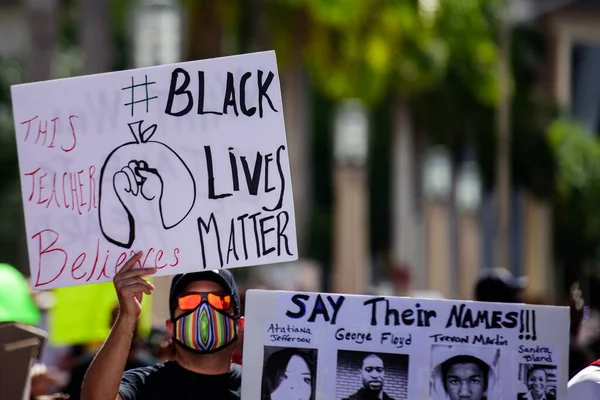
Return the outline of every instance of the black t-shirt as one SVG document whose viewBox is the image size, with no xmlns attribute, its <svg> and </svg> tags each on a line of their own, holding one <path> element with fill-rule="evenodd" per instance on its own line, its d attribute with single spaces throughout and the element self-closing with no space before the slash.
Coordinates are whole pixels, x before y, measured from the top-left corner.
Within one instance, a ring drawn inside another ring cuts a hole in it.
<svg viewBox="0 0 600 400">
<path fill-rule="evenodd" d="M 241 366 L 237 364 L 232 364 L 232 369 L 228 373 L 217 375 L 205 375 L 192 372 L 183 368 L 176 361 L 168 361 L 163 364 L 135 369 L 125 372 L 118 392 L 124 400 L 162 400 L 166 399 L 197 400 L 238 400 L 241 396 Z"/>
</svg>

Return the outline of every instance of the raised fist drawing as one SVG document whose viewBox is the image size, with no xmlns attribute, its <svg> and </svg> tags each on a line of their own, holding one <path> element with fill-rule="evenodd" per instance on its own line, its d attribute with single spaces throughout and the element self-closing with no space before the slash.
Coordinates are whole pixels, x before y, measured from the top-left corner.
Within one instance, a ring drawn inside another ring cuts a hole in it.
<svg viewBox="0 0 600 400">
<path fill-rule="evenodd" d="M 182 159 L 173 150 L 163 143 L 149 140 L 156 133 L 157 125 L 151 125 L 142 131 L 143 120 L 128 125 L 136 141 L 123 144 L 110 153 L 101 169 L 99 197 L 99 220 L 102 233 L 109 242 L 124 248 L 131 248 L 135 240 L 136 220 L 135 215 L 146 214 L 149 203 L 160 219 L 163 229 L 171 229 L 183 221 L 192 210 L 196 197 L 196 189 L 194 177 Z"/>
<path fill-rule="evenodd" d="M 127 196 L 140 196 L 148 201 L 158 201 L 162 195 L 163 184 L 162 179 L 157 169 L 148 167 L 147 161 L 140 161 L 132 160 L 118 172 L 113 176 L 113 184 L 115 191 L 123 203 Z"/>
</svg>

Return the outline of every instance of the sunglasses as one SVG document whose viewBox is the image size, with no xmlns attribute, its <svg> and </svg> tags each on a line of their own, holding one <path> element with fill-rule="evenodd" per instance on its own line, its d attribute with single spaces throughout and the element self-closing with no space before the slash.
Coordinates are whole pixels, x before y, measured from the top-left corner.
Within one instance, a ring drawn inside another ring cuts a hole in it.
<svg viewBox="0 0 600 400">
<path fill-rule="evenodd" d="M 178 306 L 183 311 L 193 310 L 199 306 L 204 299 L 217 310 L 226 311 L 231 307 L 231 295 L 229 294 L 206 292 L 194 292 L 192 293 L 188 293 L 178 297 Z"/>
</svg>

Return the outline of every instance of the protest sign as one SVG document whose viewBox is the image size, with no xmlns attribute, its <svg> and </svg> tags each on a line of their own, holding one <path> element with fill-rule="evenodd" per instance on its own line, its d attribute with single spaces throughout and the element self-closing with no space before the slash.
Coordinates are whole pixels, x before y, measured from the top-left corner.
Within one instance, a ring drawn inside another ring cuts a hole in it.
<svg viewBox="0 0 600 400">
<path fill-rule="evenodd" d="M 54 289 L 55 303 L 49 311 L 48 326 L 50 343 L 55 346 L 68 346 L 86 343 L 102 343 L 107 337 L 112 326 L 113 311 L 118 305 L 118 299 L 112 283 L 101 283 L 90 286 L 76 286 Z M 142 337 L 147 337 L 151 329 L 152 307 L 154 301 L 153 296 L 148 296 L 143 299 L 141 313 L 138 319 L 138 334 Z M 94 312 L 74 312 L 74 310 L 94 310 Z"/>
<path fill-rule="evenodd" d="M 208 268 L 228 268 L 297 260 L 294 210 L 280 87 L 275 52 L 264 52 L 13 86 L 12 95 L 32 283 L 35 288 L 42 289 L 108 281 L 136 250 L 145 252 L 138 266 L 159 268 L 157 276 Z"/>
<path fill-rule="evenodd" d="M 250 290 L 246 293 L 242 397 L 247 400 L 291 398 L 298 399 L 359 400 L 369 398 L 421 400 L 426 399 L 442 400 L 465 398 L 477 400 L 500 400 L 528 398 L 526 394 L 532 391 L 536 394 L 545 393 L 547 400 L 565 398 L 568 377 L 569 311 L 567 307 L 488 303 L 392 297 L 381 297 L 298 292 Z M 263 368 L 257 368 L 257 363 L 263 363 Z"/>
</svg>

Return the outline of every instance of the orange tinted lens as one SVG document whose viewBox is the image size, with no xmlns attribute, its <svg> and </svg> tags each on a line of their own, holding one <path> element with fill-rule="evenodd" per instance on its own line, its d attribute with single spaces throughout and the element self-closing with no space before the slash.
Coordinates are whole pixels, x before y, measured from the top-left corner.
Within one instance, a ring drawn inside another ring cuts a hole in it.
<svg viewBox="0 0 600 400">
<path fill-rule="evenodd" d="M 229 295 L 220 295 L 209 293 L 208 296 L 208 300 L 209 304 L 219 310 L 226 310 L 230 308 L 231 302 L 231 296 Z"/>
<path fill-rule="evenodd" d="M 200 304 L 201 300 L 201 295 L 199 294 L 191 294 L 180 297 L 178 300 L 178 304 L 180 309 L 185 311 L 187 310 L 191 310 L 195 308 Z"/>
</svg>

